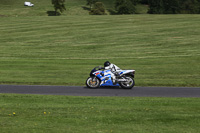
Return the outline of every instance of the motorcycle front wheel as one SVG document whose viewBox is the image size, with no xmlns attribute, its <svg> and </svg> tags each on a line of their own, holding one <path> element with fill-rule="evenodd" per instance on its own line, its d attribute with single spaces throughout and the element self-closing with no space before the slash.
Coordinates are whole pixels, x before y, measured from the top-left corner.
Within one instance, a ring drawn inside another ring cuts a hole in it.
<svg viewBox="0 0 200 133">
<path fill-rule="evenodd" d="M 131 77 L 126 77 L 127 81 L 125 82 L 121 82 L 120 85 L 123 89 L 132 89 L 134 87 L 135 83 L 134 79 Z"/>
<path fill-rule="evenodd" d="M 100 80 L 98 78 L 94 77 L 89 77 L 86 81 L 86 86 L 89 88 L 98 88 L 100 85 Z"/>
</svg>

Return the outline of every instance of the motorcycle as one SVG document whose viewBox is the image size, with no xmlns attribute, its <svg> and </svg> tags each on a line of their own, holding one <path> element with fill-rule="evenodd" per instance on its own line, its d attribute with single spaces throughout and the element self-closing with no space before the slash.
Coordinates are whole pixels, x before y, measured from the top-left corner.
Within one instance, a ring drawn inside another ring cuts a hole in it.
<svg viewBox="0 0 200 133">
<path fill-rule="evenodd" d="M 135 70 L 118 70 L 115 72 L 114 73 L 115 77 L 114 79 L 113 74 L 111 70 L 105 70 L 104 72 L 104 68 L 100 66 L 98 66 L 91 70 L 90 75 L 91 76 L 87 78 L 86 82 L 86 86 L 89 88 L 96 88 L 104 86 L 119 86 L 124 89 L 132 89 L 134 87 L 135 83 L 134 78 Z"/>
</svg>

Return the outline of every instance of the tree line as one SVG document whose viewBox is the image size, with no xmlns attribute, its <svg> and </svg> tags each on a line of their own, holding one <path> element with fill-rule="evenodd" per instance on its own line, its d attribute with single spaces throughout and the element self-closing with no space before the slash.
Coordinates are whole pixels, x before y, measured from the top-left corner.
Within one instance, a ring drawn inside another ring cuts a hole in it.
<svg viewBox="0 0 200 133">
<path fill-rule="evenodd" d="M 200 12 L 200 0 L 115 0 L 115 7 L 114 7 L 116 14 L 134 14 L 136 13 L 136 9 L 135 7 L 139 4 L 144 4 L 149 6 L 148 12 L 146 13 L 153 14 L 199 14 Z M 90 9 L 90 10 L 89 14 L 94 15 L 105 15 L 105 7 L 102 1 L 100 0 L 86 0 L 86 4 L 89 5 Z M 54 5 L 55 12 L 55 16 L 56 14 L 60 14 L 65 10 L 66 10 L 64 2 L 66 1 L 64 0 L 52 0 L 52 4 Z"/>
<path fill-rule="evenodd" d="M 146 13 L 153 14 L 199 14 L 200 12 L 200 0 L 115 0 L 115 9 L 117 14 L 135 14 L 136 12 L 136 8 L 134 7 L 138 4 L 144 4 L 149 6 L 148 12 Z M 92 7 L 92 3 L 93 4 L 97 3 L 98 0 L 87 0 L 88 3 L 90 3 L 90 7 Z"/>
<path fill-rule="evenodd" d="M 200 12 L 200 0 L 150 0 L 148 1 L 149 7 L 148 13 L 153 14 L 199 14 Z"/>
</svg>

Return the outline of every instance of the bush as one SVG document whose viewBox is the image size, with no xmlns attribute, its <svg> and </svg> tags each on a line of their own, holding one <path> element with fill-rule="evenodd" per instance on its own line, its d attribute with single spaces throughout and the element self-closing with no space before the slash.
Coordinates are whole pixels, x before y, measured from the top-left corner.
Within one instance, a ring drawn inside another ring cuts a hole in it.
<svg viewBox="0 0 200 133">
<path fill-rule="evenodd" d="M 96 0 L 85 0 L 87 1 L 87 5 L 91 6 L 90 7 L 90 9 L 92 9 L 92 5 L 93 5 L 98 1 Z"/>
<path fill-rule="evenodd" d="M 97 2 L 94 4 L 94 8 L 90 11 L 90 15 L 106 15 L 105 10 L 104 4 L 101 2 Z"/>
<path fill-rule="evenodd" d="M 118 14 L 134 14 L 135 12 L 135 7 L 133 3 L 132 2 L 134 1 L 126 0 L 116 0 L 115 7 L 116 10 Z"/>
</svg>

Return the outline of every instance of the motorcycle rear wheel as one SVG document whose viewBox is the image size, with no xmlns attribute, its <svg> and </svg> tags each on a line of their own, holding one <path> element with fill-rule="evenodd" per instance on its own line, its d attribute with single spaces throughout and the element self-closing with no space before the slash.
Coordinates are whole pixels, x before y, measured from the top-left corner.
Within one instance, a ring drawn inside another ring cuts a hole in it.
<svg viewBox="0 0 200 133">
<path fill-rule="evenodd" d="M 100 80 L 98 78 L 94 77 L 89 77 L 86 81 L 86 86 L 89 88 L 94 88 L 92 89 L 97 88 L 100 86 Z"/>
<path fill-rule="evenodd" d="M 135 83 L 134 79 L 131 77 L 127 77 L 125 78 L 129 80 L 126 82 L 121 82 L 120 85 L 123 89 L 132 89 L 134 87 Z"/>
</svg>

